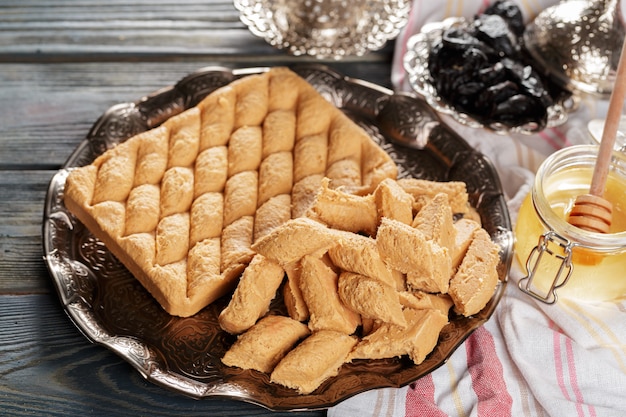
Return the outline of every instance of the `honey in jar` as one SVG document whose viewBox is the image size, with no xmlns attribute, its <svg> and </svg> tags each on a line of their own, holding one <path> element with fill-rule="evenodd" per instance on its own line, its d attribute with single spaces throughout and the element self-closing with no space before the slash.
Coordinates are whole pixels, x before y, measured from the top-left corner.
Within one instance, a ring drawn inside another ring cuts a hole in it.
<svg viewBox="0 0 626 417">
<path fill-rule="evenodd" d="M 582 145 L 569 147 L 556 152 L 546 159 L 538 170 L 532 189 L 520 208 L 516 226 L 516 255 L 527 275 L 519 283 L 521 289 L 536 298 L 549 303 L 557 302 L 558 296 L 585 301 L 607 301 L 626 296 L 626 155 L 618 152 L 614 153 L 603 197 L 613 204 L 612 224 L 609 233 L 604 234 L 587 231 L 568 224 L 567 217 L 577 196 L 588 193 L 598 150 L 598 146 Z"/>
</svg>

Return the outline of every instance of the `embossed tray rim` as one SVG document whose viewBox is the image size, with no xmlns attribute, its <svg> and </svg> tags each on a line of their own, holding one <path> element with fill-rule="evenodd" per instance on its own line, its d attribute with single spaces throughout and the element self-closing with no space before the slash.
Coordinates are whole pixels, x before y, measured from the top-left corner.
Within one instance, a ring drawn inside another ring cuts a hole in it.
<svg viewBox="0 0 626 417">
<path fill-rule="evenodd" d="M 162 89 L 135 102 L 123 103 L 111 107 L 96 122 L 85 139 L 80 143 L 59 172 L 51 180 L 45 202 L 42 236 L 46 263 L 67 315 L 88 340 L 108 348 L 124 359 L 149 381 L 182 394 L 196 398 L 220 397 L 244 401 L 274 410 L 306 410 L 326 408 L 361 392 L 375 388 L 404 386 L 442 366 L 473 331 L 490 318 L 504 292 L 511 263 L 513 239 L 510 220 L 497 173 L 489 161 L 443 124 L 422 99 L 411 94 L 395 94 L 390 90 L 363 80 L 346 77 L 328 67 L 314 64 L 291 68 L 310 81 L 326 97 L 347 113 L 361 111 L 368 121 L 359 123 L 379 129 L 385 120 L 377 120 L 387 104 L 399 99 L 396 104 L 405 110 L 419 109 L 418 123 L 409 117 L 408 131 L 374 132 L 390 150 L 403 157 L 419 151 L 394 143 L 391 136 L 419 134 L 418 125 L 431 125 L 425 131 L 430 142 L 435 138 L 432 123 L 439 123 L 439 145 L 423 144 L 447 160 L 447 175 L 468 156 L 492 181 L 485 182 L 483 177 L 467 187 L 481 214 L 495 215 L 496 220 L 486 217 L 492 237 L 501 247 L 499 271 L 500 281 L 491 300 L 481 312 L 470 318 L 454 317 L 450 333 L 445 328 L 438 346 L 420 366 L 392 363 L 400 370 L 392 375 L 373 375 L 376 361 L 346 365 L 349 369 L 312 394 L 304 396 L 282 391 L 276 392 L 274 384 L 262 385 L 256 393 L 228 380 L 205 382 L 171 371 L 163 361 L 162 354 L 140 337 L 122 336 L 108 332 L 95 314 L 88 298 L 90 289 L 75 289 L 80 284 L 72 277 L 76 272 L 95 275 L 87 283 L 98 280 L 97 274 L 78 262 L 72 254 L 76 248 L 62 246 L 70 244 L 57 237 L 63 233 L 74 233 L 79 226 L 62 204 L 62 188 L 71 167 L 87 163 L 119 138 L 108 138 L 107 122 L 113 114 L 133 120 L 126 137 L 155 126 L 174 114 L 192 106 L 206 94 L 201 87 L 187 91 L 188 84 L 212 79 L 208 89 L 216 88 L 215 79 L 222 85 L 240 76 L 267 71 L 267 67 L 234 69 L 219 67 L 207 67 L 189 75 L 173 86 Z M 454 147 L 453 155 L 446 155 L 449 144 Z M 489 207 L 489 212 L 482 213 L 480 207 Z M 366 98 L 359 101 L 359 93 Z"/>
</svg>

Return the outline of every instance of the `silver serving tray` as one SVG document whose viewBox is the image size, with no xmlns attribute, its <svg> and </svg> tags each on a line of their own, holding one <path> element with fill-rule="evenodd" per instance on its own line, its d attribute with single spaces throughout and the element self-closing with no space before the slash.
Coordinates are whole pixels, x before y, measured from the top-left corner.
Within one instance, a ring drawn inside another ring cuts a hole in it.
<svg viewBox="0 0 626 417">
<path fill-rule="evenodd" d="M 218 397 L 250 402 L 273 410 L 296 410 L 326 408 L 360 392 L 381 387 L 400 387 L 411 383 L 442 365 L 470 334 L 489 319 L 503 294 L 512 257 L 513 238 L 509 216 L 498 177 L 490 162 L 447 127 L 423 100 L 412 95 L 396 94 L 389 90 L 363 81 L 348 78 L 328 68 L 316 64 L 291 68 L 311 83 L 319 92 L 364 128 L 392 157 L 400 167 L 400 175 L 433 180 L 461 180 L 466 181 L 471 203 L 481 216 L 483 226 L 501 248 L 498 270 L 500 281 L 492 298 L 485 308 L 475 316 L 466 318 L 451 313 L 450 324 L 443 329 L 437 346 L 421 365 L 416 366 L 407 358 L 356 362 L 344 365 L 337 376 L 326 381 L 310 395 L 298 395 L 295 391 L 269 382 L 268 374 L 224 366 L 219 360 L 235 338 L 219 329 L 217 316 L 228 300 L 222 298 L 188 319 L 168 315 L 112 254 L 63 205 L 64 182 L 72 167 L 88 164 L 106 149 L 138 133 L 156 126 L 171 116 L 193 106 L 213 90 L 247 74 L 262 72 L 268 68 L 234 69 L 206 68 L 191 74 L 176 84 L 133 103 L 122 103 L 106 111 L 71 155 L 64 166 L 51 180 L 45 203 L 43 234 L 45 259 L 58 294 L 69 317 L 91 342 L 104 346 L 122 357 L 149 381 L 193 398 Z M 272 309 L 283 310 L 284 306 L 276 302 Z"/>
</svg>

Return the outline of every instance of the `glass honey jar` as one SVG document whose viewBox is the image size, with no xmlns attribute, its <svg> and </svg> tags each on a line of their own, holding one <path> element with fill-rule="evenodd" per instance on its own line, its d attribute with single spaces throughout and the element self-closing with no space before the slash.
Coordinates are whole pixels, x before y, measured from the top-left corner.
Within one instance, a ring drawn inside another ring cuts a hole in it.
<svg viewBox="0 0 626 417">
<path fill-rule="evenodd" d="M 585 301 L 609 301 L 626 296 L 626 153 L 614 152 L 603 197 L 612 203 L 613 209 L 611 228 L 607 234 L 586 231 L 567 223 L 567 217 L 577 196 L 588 193 L 592 175 L 598 152 L 598 145 L 580 145 L 562 149 L 549 156 L 538 169 L 531 191 L 520 208 L 515 230 L 516 234 L 515 253 L 527 275 L 518 282 L 521 290 L 545 303 L 554 303 L 560 297 Z"/>
</svg>

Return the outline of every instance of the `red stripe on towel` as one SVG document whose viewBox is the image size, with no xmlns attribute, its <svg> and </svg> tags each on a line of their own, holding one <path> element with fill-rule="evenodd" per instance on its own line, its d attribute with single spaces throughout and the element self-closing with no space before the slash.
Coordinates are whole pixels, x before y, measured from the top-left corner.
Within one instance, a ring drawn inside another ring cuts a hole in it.
<svg viewBox="0 0 626 417">
<path fill-rule="evenodd" d="M 568 369 L 570 377 L 570 382 L 573 391 L 576 398 L 577 407 L 582 405 L 584 402 L 582 392 L 578 384 L 575 360 L 572 345 L 572 341 L 570 338 L 566 338 L 565 343 L 568 366 Z M 596 416 L 595 408 L 591 405 L 587 405 L 589 412 L 592 417 Z"/>
<path fill-rule="evenodd" d="M 492 335 L 483 327 L 479 327 L 467 340 L 465 344 L 468 361 L 468 368 L 472 381 L 472 386 L 478 398 L 478 415 L 483 416 L 491 415 L 496 416 L 511 416 L 512 408 L 512 398 L 508 392 L 504 378 L 503 367 L 496 353 L 494 340 Z"/>
<path fill-rule="evenodd" d="M 406 417 L 421 417 L 425 416 L 440 417 L 447 417 L 447 414 L 441 411 L 436 404 L 434 399 L 435 389 L 432 375 L 429 374 L 421 378 L 411 385 L 407 391 L 406 399 L 405 414 Z"/>
<path fill-rule="evenodd" d="M 484 10 L 488 8 L 491 4 L 491 0 L 483 0 L 482 3 L 482 5 L 477 13 L 478 14 L 484 13 Z"/>
<path fill-rule="evenodd" d="M 556 137 L 561 141 L 561 146 L 560 144 L 559 149 L 568 145 L 568 139 L 566 133 L 562 130 L 558 128 L 552 128 L 550 129 L 549 129 L 552 133 Z"/>
<path fill-rule="evenodd" d="M 547 143 L 555 150 L 557 150 L 561 149 L 562 145 L 556 141 L 553 137 L 544 130 L 538 133 L 538 136 Z M 550 129 L 553 131 L 558 131 L 555 129 Z"/>
<path fill-rule="evenodd" d="M 584 402 L 582 392 L 578 385 L 575 360 L 572 346 L 572 342 L 570 338 L 564 335 L 554 322 L 550 321 L 550 327 L 553 331 L 553 339 L 555 367 L 557 382 L 564 397 L 567 401 L 572 401 L 567 385 L 566 387 L 565 366 L 563 359 L 563 353 L 561 347 L 561 338 L 563 338 L 565 345 L 565 356 L 567 369 L 567 373 L 569 377 L 569 386 L 575 397 L 575 406 L 577 415 L 582 416 L 586 415 L 583 409 Z M 587 405 L 591 417 L 596 416 L 595 408 L 591 405 Z"/>
<path fill-rule="evenodd" d="M 569 393 L 566 387 L 564 375 L 564 370 L 560 340 L 561 333 L 559 331 L 554 322 L 550 321 L 550 326 L 553 331 L 553 340 L 554 354 L 555 368 L 557 383 L 563 395 L 566 400 L 571 401 Z M 582 410 L 577 406 L 577 411 L 579 416 L 582 416 Z"/>
</svg>

